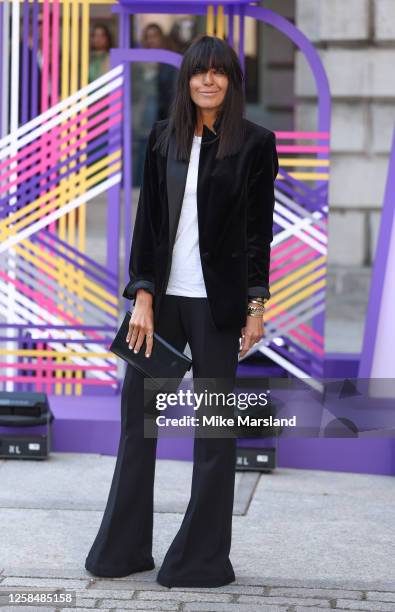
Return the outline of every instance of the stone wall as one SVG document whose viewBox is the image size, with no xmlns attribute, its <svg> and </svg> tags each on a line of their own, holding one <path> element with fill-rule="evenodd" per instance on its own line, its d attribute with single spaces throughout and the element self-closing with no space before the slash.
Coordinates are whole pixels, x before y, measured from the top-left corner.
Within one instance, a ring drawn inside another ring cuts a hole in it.
<svg viewBox="0 0 395 612">
<path fill-rule="evenodd" d="M 395 0 L 296 0 L 296 24 L 310 39 L 318 49 L 329 78 L 332 100 L 330 204 L 329 241 L 329 263 L 341 265 L 371 265 L 374 255 L 380 219 L 392 133 L 395 125 Z M 295 128 L 308 130 L 316 128 L 316 88 L 308 67 L 302 55 L 297 51 L 295 70 L 295 88 L 297 104 Z"/>
</svg>

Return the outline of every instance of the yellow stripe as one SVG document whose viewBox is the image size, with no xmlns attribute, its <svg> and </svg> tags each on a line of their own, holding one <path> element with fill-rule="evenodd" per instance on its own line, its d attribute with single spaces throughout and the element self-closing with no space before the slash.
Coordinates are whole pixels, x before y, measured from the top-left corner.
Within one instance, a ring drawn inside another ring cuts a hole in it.
<svg viewBox="0 0 395 612">
<path fill-rule="evenodd" d="M 40 269 L 48 273 L 49 276 L 55 279 L 59 282 L 59 273 L 53 265 L 59 262 L 57 258 L 54 260 L 53 256 L 40 248 L 35 244 L 25 240 L 20 243 L 24 247 L 20 248 L 18 244 L 13 247 L 28 261 Z M 90 281 L 88 277 L 84 277 L 84 288 L 96 294 L 104 300 L 108 301 L 116 306 L 118 305 L 118 297 L 111 294 L 104 289 L 94 281 Z M 79 282 L 78 276 L 74 267 L 72 267 L 70 276 L 67 280 L 67 285 L 70 291 L 74 293 L 75 289 L 74 285 Z M 116 315 L 116 311 L 107 305 L 108 312 Z M 36 252 L 37 257 L 30 253 L 30 251 Z M 49 263 L 46 267 L 44 260 Z"/>
<path fill-rule="evenodd" d="M 70 84 L 71 94 L 75 93 L 79 88 L 78 77 L 79 41 L 79 5 L 78 0 L 72 0 L 72 9 L 71 20 L 72 24 L 71 35 L 71 73 Z M 76 246 L 76 221 L 77 211 L 74 207 L 66 216 L 68 223 L 68 244 L 74 247 Z M 76 196 L 77 190 L 75 181 L 69 183 L 70 187 L 70 199 L 73 200 Z M 71 383 L 66 383 L 65 388 L 65 394 L 69 396 L 72 392 Z M 71 316 L 71 307 L 74 303 L 73 299 L 69 296 L 64 302 L 70 304 L 70 311 L 65 310 Z M 77 121 L 70 129 L 71 135 L 75 134 L 78 127 Z M 70 274 L 73 267 L 73 263 L 66 264 L 66 273 Z M 70 168 L 74 168 L 77 162 L 74 160 L 70 162 Z M 69 142 L 72 144 L 76 143 L 77 137 L 72 137 Z M 76 112 L 71 118 L 76 117 Z"/>
<path fill-rule="evenodd" d="M 217 8 L 217 25 L 216 36 L 223 39 L 224 37 L 224 6 L 222 5 L 218 5 Z"/>
<path fill-rule="evenodd" d="M 69 202 L 69 197 L 66 201 L 66 194 L 61 191 L 59 185 L 58 187 L 51 189 L 51 191 L 41 196 L 29 204 L 18 210 L 4 220 L 0 222 L 0 236 L 3 232 L 6 236 L 16 234 L 15 227 L 23 227 L 26 225 L 24 216 L 38 207 L 38 212 L 45 210 L 41 206 L 42 203 L 58 193 L 62 193 L 61 203 Z M 91 178 L 87 180 L 87 185 L 93 185 L 98 179 L 92 176 L 96 170 L 110 162 L 111 160 L 115 161 L 120 155 L 121 151 L 118 150 L 113 153 L 102 160 L 99 160 L 89 168 L 89 175 Z M 74 184 L 79 180 L 79 174 L 73 174 L 69 180 Z M 19 218 L 23 218 L 19 223 L 15 223 Z M 77 190 L 77 195 L 79 192 L 84 193 L 84 190 Z M 14 224 L 9 227 L 6 226 L 11 223 Z M 31 219 L 34 213 L 28 218 Z M 110 169 L 113 171 L 115 166 Z M 119 164 L 114 164 L 118 167 L 119 167 Z"/>
<path fill-rule="evenodd" d="M 9 236 L 15 235 L 20 230 L 34 221 L 42 217 L 65 204 L 69 204 L 69 198 L 67 194 L 62 193 L 59 185 L 49 192 L 44 194 L 26 206 L 16 212 L 0 223 L 0 235 Z M 76 198 L 87 191 L 90 187 L 99 182 L 99 176 L 104 177 L 116 172 L 120 167 L 120 161 L 109 167 L 108 165 L 119 158 L 122 151 L 118 150 L 97 162 L 89 168 L 89 171 L 91 178 L 87 179 L 83 189 L 81 185 L 76 187 L 80 180 L 80 175 L 76 173 L 72 176 L 71 185 L 74 189 Z M 97 170 L 104 166 L 104 169 L 101 174 L 96 176 L 91 176 Z M 16 219 L 24 215 L 25 213 L 26 217 L 22 218 L 19 222 L 15 223 Z M 61 197 L 52 201 L 53 197 L 61 193 Z M 40 205 L 50 199 L 51 201 L 45 206 Z M 14 224 L 7 228 L 8 223 Z M 35 209 L 37 209 L 29 215 L 29 213 Z"/>
<path fill-rule="evenodd" d="M 118 308 L 110 305 L 106 303 L 107 301 L 112 302 L 116 307 L 118 304 L 118 299 L 105 291 L 105 290 L 95 283 L 87 278 L 85 278 L 84 288 L 81 291 L 81 297 L 95 305 L 105 312 L 106 312 L 113 316 L 117 316 L 118 312 Z M 35 257 L 17 245 L 14 247 L 16 251 L 28 261 L 37 266 L 40 266 L 40 269 L 50 277 L 58 281 L 59 281 L 59 274 L 53 267 L 53 258 L 52 261 L 52 265 L 47 265 L 41 261 L 42 257 L 39 259 Z M 76 290 L 75 283 L 78 281 L 73 279 L 71 274 L 67 282 L 67 287 L 72 293 Z M 105 302 L 91 294 L 96 293 L 97 295 L 102 297 Z M 27 245 L 30 249 L 34 244 Z M 75 273 L 75 268 L 70 269 Z M 43 256 L 43 250 L 40 255 Z"/>
<path fill-rule="evenodd" d="M 280 166 L 293 166 L 297 167 L 298 166 L 313 167 L 330 166 L 330 160 L 326 159 L 321 160 L 317 159 L 292 158 L 284 158 L 279 155 Z"/>
<path fill-rule="evenodd" d="M 82 3 L 82 10 L 81 45 L 81 78 L 80 87 L 82 88 L 88 84 L 89 56 L 89 24 L 90 6 L 86 3 Z M 86 205 L 84 202 L 78 209 L 78 250 L 82 253 L 86 253 Z M 82 187 L 86 184 L 87 176 L 87 153 L 81 153 L 80 159 L 82 163 L 80 171 Z M 81 298 L 81 288 L 84 282 L 84 271 L 80 268 L 78 272 L 79 280 L 77 295 Z M 83 321 L 84 305 L 84 300 L 77 307 L 81 315 L 81 322 Z M 82 395 L 82 386 L 80 383 L 75 386 L 75 395 Z M 87 134 L 87 130 L 82 130 L 80 138 L 83 139 Z M 87 142 L 80 147 L 81 151 L 87 150 Z M 88 120 L 85 117 L 81 122 L 82 126 L 86 125 Z M 83 372 L 76 370 L 76 377 L 81 377 Z M 77 258 L 78 263 L 83 264 L 83 259 Z"/>
<path fill-rule="evenodd" d="M 58 281 L 63 279 L 63 275 L 55 271 L 53 267 L 53 257 L 44 250 L 40 250 L 37 246 L 32 244 L 28 239 L 24 239 L 18 244 L 27 245 L 32 251 L 37 253 L 38 257 L 37 259 L 27 251 L 25 252 L 17 243 L 13 248 L 29 261 L 33 263 Z M 81 297 L 90 301 L 102 309 L 116 317 L 117 311 L 107 304 L 97 299 L 85 291 L 86 286 L 89 291 L 101 295 L 107 300 L 117 305 L 118 303 L 118 298 L 113 296 L 96 284 L 88 279 L 85 279 L 84 286 L 84 291 L 81 287 Z M 93 172 L 97 166 L 105 165 L 105 168 L 99 174 L 87 182 L 88 187 L 90 182 L 97 181 L 106 177 L 110 170 L 107 165 L 107 160 L 105 159 L 92 166 Z M 65 285 L 69 287 L 70 291 L 74 293 L 74 282 L 79 282 L 74 266 L 71 266 L 70 271 L 65 280 Z M 46 267 L 42 260 L 46 260 L 51 264 Z M 40 199 L 51 197 L 51 194 L 46 194 Z M 119 162 L 113 169 L 115 170 L 121 167 Z M 54 204 L 51 204 L 40 209 L 41 211 Z M 59 200 L 65 200 L 65 196 Z"/>
<path fill-rule="evenodd" d="M 292 286 L 282 290 L 277 293 L 273 291 L 273 296 L 275 299 L 275 303 L 279 305 L 273 307 L 274 314 L 287 308 L 289 304 L 296 303 L 300 301 L 299 297 L 301 293 L 301 289 L 307 285 L 309 285 L 318 278 L 320 278 L 326 272 L 322 270 L 317 270 L 301 279 L 298 283 L 294 283 Z M 295 294 L 296 291 L 296 296 L 291 298 L 291 302 L 287 301 L 285 303 L 281 301 L 289 296 Z M 270 313 L 272 310 L 270 307 Z"/>
<path fill-rule="evenodd" d="M 293 178 L 301 180 L 313 181 L 314 180 L 329 180 L 329 174 L 325 173 L 310 173 L 294 172 L 290 172 L 289 175 Z M 284 180 L 284 177 L 283 177 L 279 175 L 276 180 Z"/>
<path fill-rule="evenodd" d="M 326 281 L 327 280 L 323 279 L 315 284 L 314 284 L 299 292 L 293 297 L 287 300 L 281 304 L 281 307 L 274 307 L 267 310 L 267 315 L 265 316 L 265 320 L 269 320 L 275 316 L 290 308 L 295 304 L 307 298 L 311 295 L 316 292 L 320 289 L 326 286 Z M 279 329 L 279 333 L 281 333 L 281 329 Z"/>
<path fill-rule="evenodd" d="M 272 284 L 272 292 L 273 294 L 280 291 L 284 287 L 295 281 L 299 278 L 323 264 L 324 264 L 327 259 L 327 255 L 323 255 L 309 263 L 291 273 L 286 275 L 277 281 Z M 292 286 L 292 291 L 294 288 Z"/>
<path fill-rule="evenodd" d="M 323 270 L 317 270 L 302 278 L 299 282 L 295 283 L 291 286 L 277 292 L 273 290 L 273 294 L 276 298 L 276 302 L 280 302 L 282 300 L 298 291 L 306 285 L 312 282 L 321 276 L 325 273 Z"/>
<path fill-rule="evenodd" d="M 214 6 L 211 4 L 207 6 L 206 29 L 206 34 L 212 36 L 214 35 Z"/>
<path fill-rule="evenodd" d="M 70 7 L 69 0 L 63 0 L 62 21 L 62 63 L 61 86 L 61 97 L 63 101 L 70 95 L 69 90 L 69 65 L 70 43 Z M 65 286 L 67 277 L 65 260 L 59 257 L 59 272 L 58 281 L 59 287 Z M 58 221 L 58 236 L 64 242 L 66 242 L 66 217 L 64 214 Z M 67 194 L 69 179 L 65 178 L 60 180 L 61 193 Z M 55 387 L 55 394 L 61 394 L 63 386 L 59 381 Z M 59 304 L 63 303 L 65 295 L 60 289 L 58 295 Z M 68 164 L 65 164 L 60 170 L 60 177 L 68 171 Z M 62 141 L 68 134 L 68 130 L 64 130 L 60 133 Z M 62 379 L 62 371 L 57 370 L 55 374 L 56 378 Z M 65 150 L 68 146 L 68 140 L 61 145 L 61 150 Z M 60 252 L 65 254 L 65 248 L 60 244 Z M 62 156 L 60 160 L 64 163 L 66 160 L 66 156 Z M 64 359 L 60 358 L 56 361 L 61 363 Z M 69 120 L 64 120 L 64 124 Z"/>
</svg>

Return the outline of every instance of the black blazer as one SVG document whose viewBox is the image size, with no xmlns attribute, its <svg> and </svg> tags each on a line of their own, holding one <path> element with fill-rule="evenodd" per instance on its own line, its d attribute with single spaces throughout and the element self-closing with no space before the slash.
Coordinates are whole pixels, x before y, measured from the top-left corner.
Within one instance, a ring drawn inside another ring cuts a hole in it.
<svg viewBox="0 0 395 612">
<path fill-rule="evenodd" d="M 275 133 L 244 118 L 245 141 L 240 153 L 215 161 L 219 138 L 220 118 L 214 125 L 214 132 L 204 124 L 199 162 L 197 190 L 199 245 L 203 275 L 212 316 L 217 328 L 243 327 L 246 322 L 248 296 L 270 296 L 269 283 L 270 245 L 273 238 L 274 181 L 278 171 Z M 171 259 L 183 198 L 189 162 L 175 160 L 175 139 L 173 134 L 166 157 L 153 148 L 158 134 L 167 126 L 168 118 L 154 123 L 147 145 L 144 171 L 135 222 L 129 264 L 129 281 L 123 292 L 123 297 L 134 299 L 137 288 L 145 288 L 153 294 L 154 327 L 158 320 L 162 298 L 165 293 L 170 273 Z"/>
</svg>

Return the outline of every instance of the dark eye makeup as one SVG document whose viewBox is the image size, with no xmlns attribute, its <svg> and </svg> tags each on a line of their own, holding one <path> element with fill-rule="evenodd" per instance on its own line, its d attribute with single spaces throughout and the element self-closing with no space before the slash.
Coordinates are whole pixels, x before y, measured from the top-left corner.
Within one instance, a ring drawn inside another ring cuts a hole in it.
<svg viewBox="0 0 395 612">
<path fill-rule="evenodd" d="M 207 72 L 206 68 L 197 66 L 192 70 L 192 74 L 199 74 Z M 214 72 L 221 74 L 226 74 L 225 70 L 223 68 L 219 67 L 217 68 L 213 68 Z"/>
</svg>

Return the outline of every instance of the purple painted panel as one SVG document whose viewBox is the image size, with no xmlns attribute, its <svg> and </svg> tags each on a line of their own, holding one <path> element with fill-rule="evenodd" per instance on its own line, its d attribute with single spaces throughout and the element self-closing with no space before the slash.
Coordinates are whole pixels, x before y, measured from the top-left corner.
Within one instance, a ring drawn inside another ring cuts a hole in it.
<svg viewBox="0 0 395 612">
<path fill-rule="evenodd" d="M 131 84 L 129 64 L 133 62 L 157 62 L 166 63 L 178 68 L 182 61 L 182 55 L 171 51 L 159 49 L 125 49 L 112 49 L 110 53 L 110 59 L 111 69 L 115 68 L 117 65 L 124 64 L 124 105 L 123 140 L 123 182 L 127 187 L 124 191 L 124 242 L 126 250 L 124 260 L 124 282 L 126 286 L 129 279 L 128 267 L 129 259 L 129 250 L 131 242 L 132 220 L 132 169 L 133 165 L 132 160 L 131 132 L 132 116 L 132 110 L 129 102 L 131 99 Z M 114 196 L 114 201 L 111 199 L 109 208 L 112 208 L 118 204 Z M 129 309 L 129 301 L 125 299 L 125 309 Z"/>
<path fill-rule="evenodd" d="M 394 263 L 388 260 L 391 243 L 391 239 L 395 241 L 395 204 L 394 200 L 395 188 L 395 128 L 392 140 L 392 148 L 389 162 L 383 207 L 381 215 L 380 230 L 378 235 L 376 253 L 373 268 L 363 341 L 359 371 L 359 378 L 367 378 L 371 377 L 374 355 L 376 350 L 386 350 L 388 362 L 393 363 L 394 343 L 394 338 L 390 339 L 386 347 L 375 347 L 385 280 L 387 268 L 392 265 L 392 275 Z"/>
</svg>

